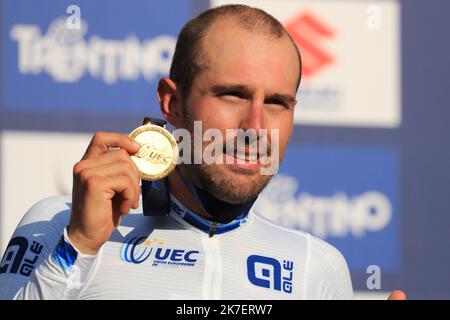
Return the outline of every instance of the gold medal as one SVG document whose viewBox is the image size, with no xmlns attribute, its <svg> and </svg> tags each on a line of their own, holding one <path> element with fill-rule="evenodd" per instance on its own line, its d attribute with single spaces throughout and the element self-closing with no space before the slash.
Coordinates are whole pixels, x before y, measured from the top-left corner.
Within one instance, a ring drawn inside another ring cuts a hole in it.
<svg viewBox="0 0 450 320">
<path fill-rule="evenodd" d="M 131 137 L 141 144 L 140 150 L 134 155 L 130 157 L 134 162 L 141 173 L 141 178 L 150 181 L 159 180 L 167 176 L 175 167 L 178 160 L 178 147 L 176 141 L 172 135 L 164 128 L 154 124 L 148 123 L 137 128 L 130 133 L 130 137 Z"/>
</svg>

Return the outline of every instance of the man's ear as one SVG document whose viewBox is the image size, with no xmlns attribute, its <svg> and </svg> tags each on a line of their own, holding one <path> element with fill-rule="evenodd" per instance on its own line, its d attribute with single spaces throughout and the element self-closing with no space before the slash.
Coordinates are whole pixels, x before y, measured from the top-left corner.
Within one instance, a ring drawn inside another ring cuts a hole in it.
<svg viewBox="0 0 450 320">
<path fill-rule="evenodd" d="M 175 83 L 168 77 L 164 77 L 159 80 L 157 92 L 157 97 L 160 107 L 161 112 L 166 120 L 172 125 L 176 128 L 181 125 L 182 113 L 183 112 L 182 107 L 181 95 Z"/>
</svg>

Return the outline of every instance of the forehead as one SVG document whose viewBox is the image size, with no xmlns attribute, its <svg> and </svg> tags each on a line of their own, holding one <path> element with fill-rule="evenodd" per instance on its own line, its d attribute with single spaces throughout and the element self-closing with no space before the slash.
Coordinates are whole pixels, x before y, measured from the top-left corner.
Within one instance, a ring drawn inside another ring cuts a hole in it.
<svg viewBox="0 0 450 320">
<path fill-rule="evenodd" d="M 212 78 L 223 81 L 234 82 L 238 79 L 246 82 L 247 85 L 268 85 L 291 89 L 295 93 L 299 72 L 299 63 L 297 53 L 287 36 L 277 38 L 263 32 L 250 31 L 242 27 L 238 22 L 231 18 L 225 18 L 214 22 L 207 31 L 201 42 L 201 60 L 205 62 L 206 68 L 199 74 L 204 78 Z"/>
</svg>

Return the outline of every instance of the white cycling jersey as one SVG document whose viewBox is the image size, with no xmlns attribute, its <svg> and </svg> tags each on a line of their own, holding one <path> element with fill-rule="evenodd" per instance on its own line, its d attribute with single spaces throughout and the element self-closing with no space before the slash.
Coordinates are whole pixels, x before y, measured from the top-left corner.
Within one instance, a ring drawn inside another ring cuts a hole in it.
<svg viewBox="0 0 450 320">
<path fill-rule="evenodd" d="M 266 220 L 251 209 L 248 215 L 226 224 L 213 224 L 190 211 L 171 195 L 170 199 L 171 213 L 166 216 L 145 216 L 141 207 L 129 213 L 94 257 L 80 253 L 71 244 L 65 228 L 69 221 L 71 209 L 71 198 L 61 196 L 45 199 L 35 205 L 28 211 L 17 228 L 3 256 L 0 266 L 0 298 L 5 299 L 260 299 L 351 299 L 353 293 L 348 267 L 340 252 L 327 243 L 308 234 L 283 228 Z"/>
</svg>

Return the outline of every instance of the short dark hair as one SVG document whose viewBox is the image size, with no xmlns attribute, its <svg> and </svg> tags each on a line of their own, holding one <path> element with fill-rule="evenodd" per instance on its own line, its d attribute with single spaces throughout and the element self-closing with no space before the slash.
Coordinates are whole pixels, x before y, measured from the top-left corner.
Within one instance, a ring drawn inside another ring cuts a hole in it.
<svg viewBox="0 0 450 320">
<path fill-rule="evenodd" d="M 252 32 L 263 33 L 277 39 L 287 35 L 297 52 L 300 70 L 297 85 L 297 91 L 300 83 L 302 65 L 299 49 L 289 34 L 280 22 L 271 15 L 260 9 L 244 5 L 225 5 L 205 11 L 196 17 L 186 23 L 179 34 L 171 66 L 169 77 L 180 87 L 183 98 L 189 95 L 193 81 L 202 68 L 202 61 L 198 59 L 201 48 L 200 44 L 208 29 L 217 18 L 222 17 L 231 17 L 236 18 L 239 24 L 246 29 Z"/>
</svg>

